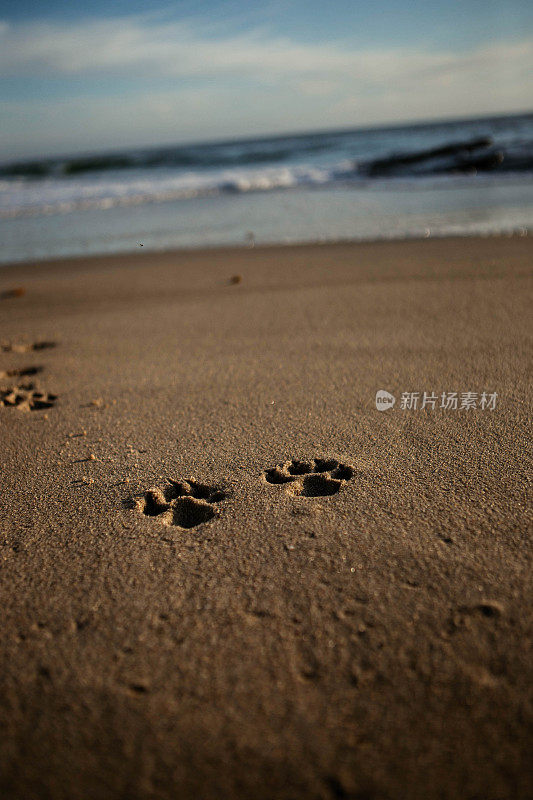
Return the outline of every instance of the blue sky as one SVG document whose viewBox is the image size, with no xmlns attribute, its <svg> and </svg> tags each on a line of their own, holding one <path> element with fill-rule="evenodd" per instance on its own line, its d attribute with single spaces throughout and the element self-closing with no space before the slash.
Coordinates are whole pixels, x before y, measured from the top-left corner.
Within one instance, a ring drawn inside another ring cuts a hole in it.
<svg viewBox="0 0 533 800">
<path fill-rule="evenodd" d="M 120 148 L 130 146 L 237 137 L 529 110 L 533 96 L 533 4 L 524 0 L 479 1 L 383 0 L 378 4 L 345 0 L 305 0 L 256 2 L 199 0 L 148 6 L 135 0 L 80 2 L 14 0 L 0 3 L 0 101 L 3 107 L 0 158 L 4 159 Z"/>
</svg>

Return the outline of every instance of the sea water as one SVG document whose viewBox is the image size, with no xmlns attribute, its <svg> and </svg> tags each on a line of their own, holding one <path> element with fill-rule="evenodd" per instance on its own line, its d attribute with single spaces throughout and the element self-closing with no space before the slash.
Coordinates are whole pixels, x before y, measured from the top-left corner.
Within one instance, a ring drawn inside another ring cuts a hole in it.
<svg viewBox="0 0 533 800">
<path fill-rule="evenodd" d="M 4 263 L 53 257 L 134 251 L 142 245 L 147 250 L 211 246 L 403 238 L 425 236 L 516 233 L 525 236 L 533 226 L 533 114 L 496 118 L 310 134 L 239 141 L 181 145 L 0 164 L 0 261 Z"/>
</svg>

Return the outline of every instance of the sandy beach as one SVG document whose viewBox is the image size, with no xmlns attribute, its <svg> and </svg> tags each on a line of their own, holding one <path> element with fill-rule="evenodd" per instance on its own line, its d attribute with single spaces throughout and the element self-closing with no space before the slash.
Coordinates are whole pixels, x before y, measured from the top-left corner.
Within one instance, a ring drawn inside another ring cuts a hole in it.
<svg viewBox="0 0 533 800">
<path fill-rule="evenodd" d="M 175 798 L 301 800 L 497 800 L 531 798 L 531 521 L 528 490 L 530 459 L 531 238 L 491 237 L 151 253 L 7 266 L 0 270 L 1 495 L 0 793 L 5 800 L 170 800 Z M 395 407 L 381 413 L 374 403 L 378 389 L 395 395 Z M 459 406 L 441 407 L 442 395 L 456 392 Z M 402 407 L 402 394 L 418 394 L 417 408 Z M 477 407 L 459 407 L 467 392 Z M 423 394 L 437 398 L 421 409 Z"/>
</svg>

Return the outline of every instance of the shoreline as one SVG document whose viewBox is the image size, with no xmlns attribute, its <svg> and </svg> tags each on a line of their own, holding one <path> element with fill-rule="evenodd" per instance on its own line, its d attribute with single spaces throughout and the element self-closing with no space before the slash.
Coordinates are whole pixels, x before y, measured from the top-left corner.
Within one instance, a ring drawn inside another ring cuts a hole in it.
<svg viewBox="0 0 533 800">
<path fill-rule="evenodd" d="M 119 264 L 128 259 L 163 259 L 193 256 L 197 257 L 241 255 L 248 252 L 268 253 L 272 252 L 295 251 L 307 249 L 312 250 L 326 248 L 389 247 L 428 242 L 444 242 L 457 243 L 467 241 L 484 243 L 488 240 L 505 241 L 531 238 L 530 229 L 519 229 L 512 232 L 505 232 L 482 234 L 448 234 L 424 236 L 419 235 L 385 238 L 322 240 L 290 242 L 264 243 L 251 245 L 239 244 L 173 248 L 152 250 L 139 247 L 135 249 L 109 253 L 100 253 L 39 258 L 22 261 L 0 262 L 0 279 L 10 270 L 14 270 L 53 267 L 70 263 L 74 268 L 76 264 L 108 260 Z"/>
</svg>

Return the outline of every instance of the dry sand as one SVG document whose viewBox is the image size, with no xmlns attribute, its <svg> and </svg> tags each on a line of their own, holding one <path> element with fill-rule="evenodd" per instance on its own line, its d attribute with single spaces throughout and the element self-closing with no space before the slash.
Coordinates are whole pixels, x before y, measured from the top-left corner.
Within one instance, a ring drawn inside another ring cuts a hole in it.
<svg viewBox="0 0 533 800">
<path fill-rule="evenodd" d="M 531 796 L 531 672 L 531 557 L 527 495 L 530 393 L 528 374 L 532 240 L 490 238 L 136 255 L 8 267 L 0 271 L 0 335 L 2 479 L 1 504 L 0 793 L 3 799 L 106 800 L 262 798 L 515 800 Z M 398 397 L 408 392 L 497 392 L 495 410 L 401 410 Z M 398 398 L 394 409 L 380 413 L 373 402 L 377 389 L 388 389 Z"/>
</svg>

